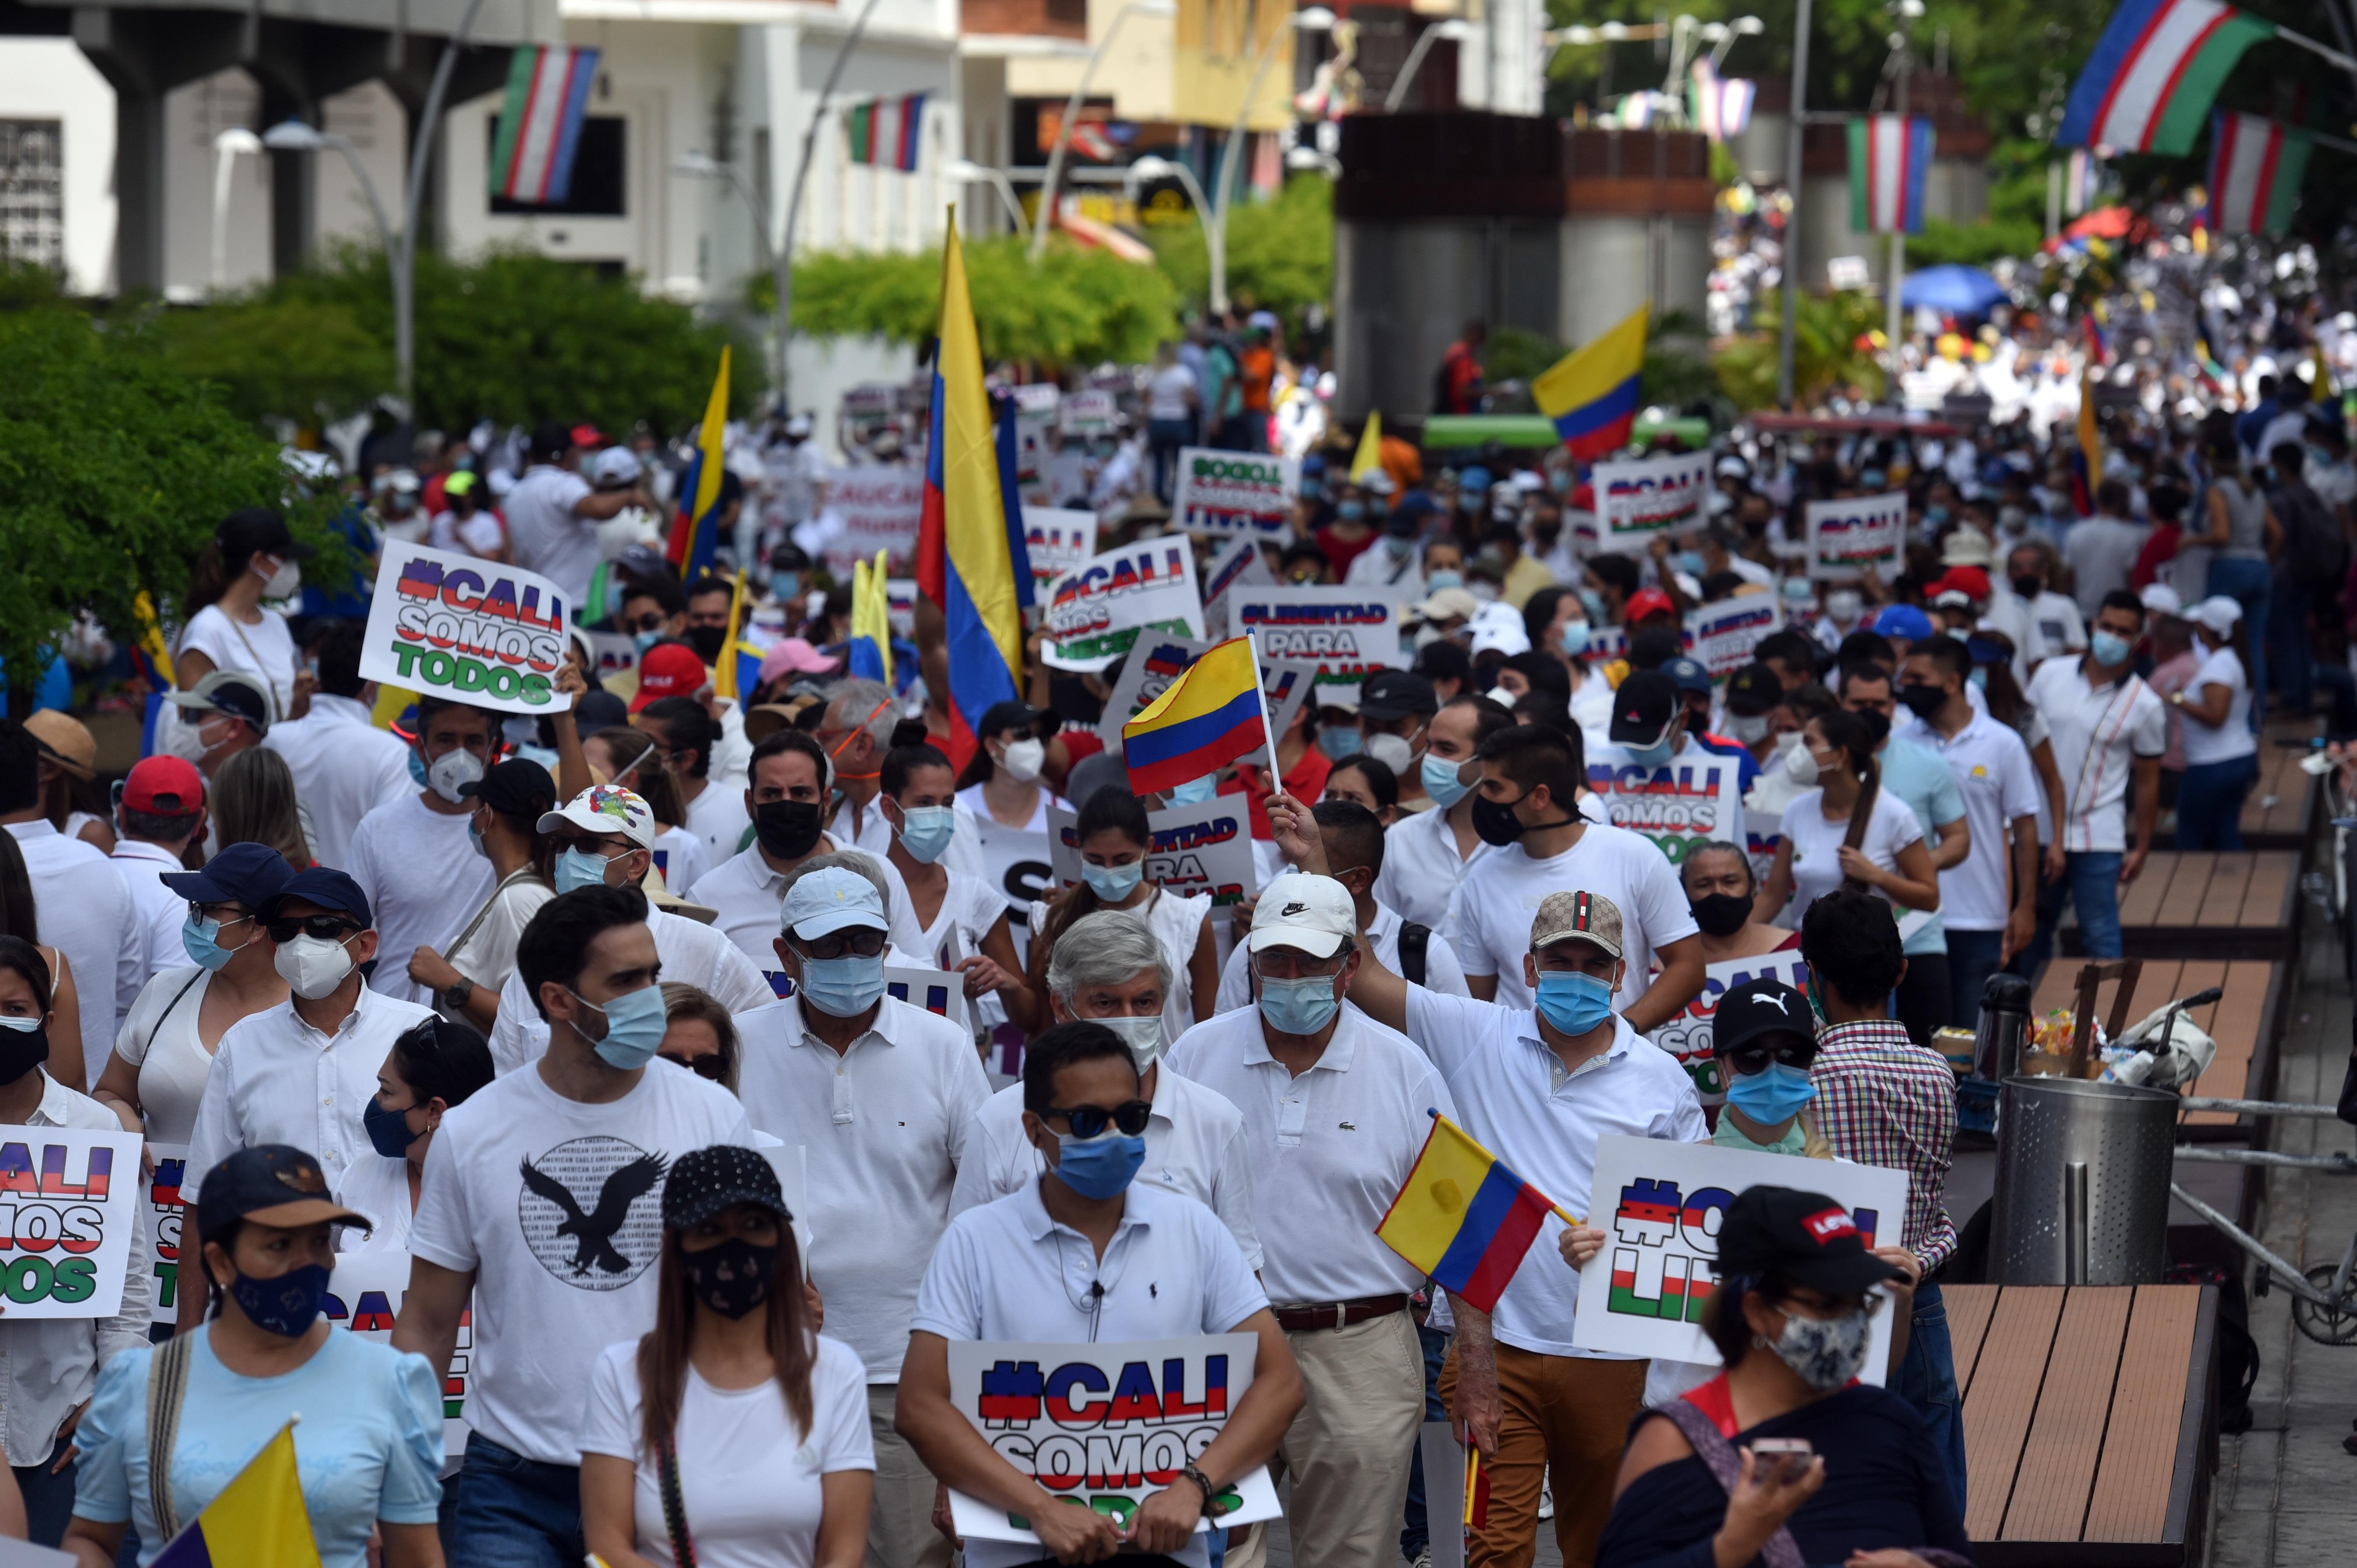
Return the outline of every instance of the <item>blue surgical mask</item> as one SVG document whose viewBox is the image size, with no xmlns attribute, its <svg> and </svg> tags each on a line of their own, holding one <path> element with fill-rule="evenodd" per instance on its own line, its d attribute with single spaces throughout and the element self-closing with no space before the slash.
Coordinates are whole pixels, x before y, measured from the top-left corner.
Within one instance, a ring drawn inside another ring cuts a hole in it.
<svg viewBox="0 0 2357 1568">
<path fill-rule="evenodd" d="M 1206 802 L 1215 798 L 1217 790 L 1217 775 L 1206 774 L 1173 788 L 1168 793 L 1168 800 L 1171 805 L 1181 805 Z"/>
<path fill-rule="evenodd" d="M 1427 591 L 1436 593 L 1445 588 L 1461 587 L 1463 584 L 1462 573 L 1453 568 L 1443 568 L 1427 574 L 1426 581 Z"/>
<path fill-rule="evenodd" d="M 2090 650 L 2099 665 L 2112 667 L 2126 663 L 2131 655 L 2133 646 L 2129 640 L 2107 630 L 2098 628 L 2090 633 Z"/>
<path fill-rule="evenodd" d="M 1129 1186 L 1141 1166 L 1146 1150 L 1144 1136 L 1132 1137 L 1111 1132 L 1092 1140 L 1079 1140 L 1067 1133 L 1059 1135 L 1059 1162 L 1054 1174 L 1082 1197 L 1102 1200 L 1118 1196 Z"/>
<path fill-rule="evenodd" d="M 604 884 L 608 862 L 600 855 L 575 848 L 567 848 L 558 853 L 554 865 L 554 876 L 556 891 L 561 894 Z"/>
<path fill-rule="evenodd" d="M 1986 691 L 1987 681 L 1987 671 L 1986 667 L 1975 666 L 1969 671 L 1968 680 L 1972 686 Z"/>
<path fill-rule="evenodd" d="M 1329 726 L 1318 729 L 1318 746 L 1331 761 L 1340 761 L 1359 754 L 1363 748 L 1363 737 L 1357 726 Z"/>
<path fill-rule="evenodd" d="M 632 639 L 634 648 L 639 655 L 642 657 L 663 638 L 661 630 L 648 631 L 643 630 L 633 634 Z"/>
<path fill-rule="evenodd" d="M 1595 589 L 1584 585 L 1576 590 L 1590 625 L 1602 624 L 1607 620 L 1606 607 L 1599 593 Z"/>
<path fill-rule="evenodd" d="M 239 1272 L 232 1280 L 229 1293 L 250 1321 L 265 1331 L 290 1340 L 305 1334 L 318 1317 L 329 1284 L 330 1272 L 326 1266 L 306 1263 L 274 1278 L 257 1280 Z"/>
<path fill-rule="evenodd" d="M 1315 1035 L 1332 1020 L 1339 1009 L 1332 976 L 1317 976 L 1296 980 L 1260 979 L 1259 1009 L 1269 1026 L 1286 1034 L 1300 1036 Z"/>
<path fill-rule="evenodd" d="M 363 1126 L 372 1146 L 380 1155 L 389 1158 L 404 1158 L 408 1148 L 421 1134 L 411 1131 L 406 1122 L 406 1111 L 387 1110 L 372 1096 L 364 1107 Z"/>
<path fill-rule="evenodd" d="M 1573 621 L 1564 624 L 1559 639 L 1559 650 L 1568 657 L 1580 657 L 1587 651 L 1591 638 L 1591 627 L 1587 621 Z"/>
<path fill-rule="evenodd" d="M 429 787 L 430 778 L 428 769 L 421 752 L 414 746 L 409 751 L 407 762 L 409 775 L 414 783 L 421 789 Z"/>
<path fill-rule="evenodd" d="M 770 591 L 773 597 L 782 605 L 798 598 L 801 589 L 799 575 L 792 572 L 777 572 L 770 575 Z"/>
<path fill-rule="evenodd" d="M 1118 903 L 1126 898 L 1137 888 L 1144 876 L 1144 864 L 1142 860 L 1112 867 L 1085 863 L 1082 869 L 1083 882 L 1099 899 L 1110 903 Z"/>
<path fill-rule="evenodd" d="M 590 1004 L 573 992 L 576 1001 L 606 1017 L 607 1033 L 592 1044 L 596 1054 L 611 1068 L 625 1071 L 636 1069 L 653 1058 L 667 1031 L 667 1015 L 660 986 L 651 985 L 611 998 L 606 1004 Z"/>
<path fill-rule="evenodd" d="M 1612 989 L 1608 980 L 1577 971 L 1547 971 L 1540 972 L 1536 998 L 1536 1009 L 1558 1030 L 1574 1036 L 1586 1035 L 1598 1026 L 1610 1015 Z"/>
<path fill-rule="evenodd" d="M 488 849 L 479 825 L 470 817 L 468 829 L 471 847 L 478 855 L 489 859 Z"/>
<path fill-rule="evenodd" d="M 865 956 L 852 954 L 832 960 L 804 958 L 799 989 L 803 999 L 819 1011 L 835 1017 L 855 1017 L 876 1005 L 885 991 L 883 955 Z"/>
<path fill-rule="evenodd" d="M 955 811 L 953 807 L 903 808 L 905 825 L 899 834 L 901 844 L 914 859 L 928 865 L 937 862 L 948 848 L 955 832 Z"/>
<path fill-rule="evenodd" d="M 1566 468 L 1550 472 L 1548 476 L 1549 488 L 1558 495 L 1569 494 L 1573 488 L 1574 474 Z"/>
<path fill-rule="evenodd" d="M 1625 746 L 1626 753 L 1640 766 L 1650 769 L 1663 768 L 1669 765 L 1673 758 L 1674 741 L 1668 741 L 1653 746 Z"/>
<path fill-rule="evenodd" d="M 1384 551 L 1394 559 L 1404 559 L 1411 553 L 1415 540 L 1411 536 L 1387 535 L 1383 539 Z"/>
<path fill-rule="evenodd" d="M 217 940 L 221 922 L 210 918 L 199 920 L 191 916 L 183 918 L 183 947 L 191 961 L 205 970 L 218 972 L 234 957 L 232 950 L 221 949 Z"/>
<path fill-rule="evenodd" d="M 1473 789 L 1473 785 L 1462 781 L 1458 776 L 1461 763 L 1438 757 L 1427 753 L 1421 762 L 1421 781 L 1427 795 L 1443 810 L 1452 807 Z"/>
<path fill-rule="evenodd" d="M 1365 505 L 1363 501 L 1352 499 L 1337 502 L 1336 511 L 1339 517 L 1347 520 L 1362 520 L 1365 514 Z"/>
<path fill-rule="evenodd" d="M 1300 481 L 1298 493 L 1301 499 L 1313 500 L 1320 499 L 1323 493 L 1322 481 L 1314 478 L 1305 477 Z"/>
<path fill-rule="evenodd" d="M 1700 552 L 1689 550 L 1678 553 L 1673 560 L 1676 569 L 1698 579 L 1706 570 L 1706 564 Z"/>
<path fill-rule="evenodd" d="M 1774 1061 L 1761 1073 L 1730 1075 L 1726 1088 L 1727 1101 L 1743 1112 L 1750 1121 L 1764 1127 L 1772 1126 L 1794 1116 L 1815 1097 L 1808 1070 Z"/>
<path fill-rule="evenodd" d="M 1927 524 L 1933 528 L 1943 525 L 1949 521 L 1952 515 L 1951 509 L 1943 505 L 1932 505 L 1925 509 L 1925 520 Z"/>
</svg>

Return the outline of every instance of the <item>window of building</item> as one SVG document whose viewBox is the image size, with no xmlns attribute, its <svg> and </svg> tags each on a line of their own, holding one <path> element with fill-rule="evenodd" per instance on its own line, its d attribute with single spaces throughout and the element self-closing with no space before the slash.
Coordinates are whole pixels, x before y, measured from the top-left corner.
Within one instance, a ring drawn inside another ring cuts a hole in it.
<svg viewBox="0 0 2357 1568">
<path fill-rule="evenodd" d="M 58 120 L 0 120 L 0 257 L 62 272 L 64 265 L 62 177 L 62 122 Z"/>
</svg>

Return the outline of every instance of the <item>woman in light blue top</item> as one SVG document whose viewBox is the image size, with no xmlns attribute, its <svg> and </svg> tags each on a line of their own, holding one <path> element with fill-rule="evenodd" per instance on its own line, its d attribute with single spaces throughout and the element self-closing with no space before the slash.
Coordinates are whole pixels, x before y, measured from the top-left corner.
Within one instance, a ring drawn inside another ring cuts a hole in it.
<svg viewBox="0 0 2357 1568">
<path fill-rule="evenodd" d="M 443 1568 L 436 1528 L 444 1415 L 436 1377 L 425 1359 L 335 1329 L 320 1316 L 333 1261 L 330 1222 L 369 1223 L 329 1200 L 325 1178 L 313 1157 L 285 1145 L 260 1145 L 231 1155 L 205 1176 L 201 1240 L 210 1322 L 161 1346 L 124 1351 L 108 1364 L 76 1436 L 81 1450 L 75 1514 L 62 1544 L 81 1568 L 113 1568 L 127 1524 L 136 1528 L 143 1568 L 198 1517 L 291 1420 L 303 1499 L 322 1568 L 366 1568 L 371 1534 L 381 1534 L 382 1568 Z M 168 1484 L 156 1486 L 150 1457 L 158 1447 L 169 1447 Z M 221 1541 L 209 1541 L 214 1562 L 235 1561 Z M 151 1411 L 167 1437 L 151 1440 Z"/>
</svg>

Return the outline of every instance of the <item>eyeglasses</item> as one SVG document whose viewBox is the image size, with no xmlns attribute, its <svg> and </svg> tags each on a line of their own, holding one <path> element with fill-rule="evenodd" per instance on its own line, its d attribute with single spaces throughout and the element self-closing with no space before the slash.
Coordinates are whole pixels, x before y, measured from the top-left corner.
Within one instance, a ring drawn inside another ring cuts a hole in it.
<svg viewBox="0 0 2357 1568">
<path fill-rule="evenodd" d="M 223 929 L 256 918 L 252 914 L 231 912 L 239 909 L 235 904 L 205 904 L 190 901 L 188 907 L 190 920 L 199 923 L 209 919 L 215 920 Z"/>
<path fill-rule="evenodd" d="M 623 624 L 627 629 L 649 632 L 658 631 L 665 625 L 667 618 L 658 612 L 649 612 L 633 621 L 624 618 Z"/>
<path fill-rule="evenodd" d="M 726 1073 L 726 1062 L 718 1053 L 713 1053 L 691 1058 L 667 1053 L 659 1053 L 662 1059 L 692 1071 L 698 1076 L 713 1081 L 722 1081 Z"/>
<path fill-rule="evenodd" d="M 1109 1110 L 1091 1104 L 1060 1109 L 1052 1108 L 1044 1113 L 1044 1119 L 1064 1118 L 1075 1138 L 1085 1141 L 1099 1137 L 1110 1123 L 1126 1136 L 1140 1136 L 1146 1128 L 1151 1111 L 1151 1103 L 1138 1099 Z"/>
<path fill-rule="evenodd" d="M 812 939 L 802 939 L 789 932 L 790 938 L 805 957 L 823 961 L 838 959 L 847 956 L 876 957 L 883 952 L 887 939 L 886 931 L 871 928 L 855 928 Z"/>
<path fill-rule="evenodd" d="M 339 941 L 365 928 L 347 918 L 334 915 L 320 915 L 270 922 L 264 928 L 273 940 L 281 944 L 291 942 L 299 935 L 307 935 L 318 940 Z"/>
<path fill-rule="evenodd" d="M 1818 1048 L 1814 1042 L 1791 1040 L 1772 1047 L 1763 1045 L 1747 1045 L 1727 1053 L 1725 1058 L 1734 1073 L 1739 1076 L 1753 1076 L 1765 1071 L 1772 1063 L 1807 1071 L 1816 1057 Z"/>
</svg>

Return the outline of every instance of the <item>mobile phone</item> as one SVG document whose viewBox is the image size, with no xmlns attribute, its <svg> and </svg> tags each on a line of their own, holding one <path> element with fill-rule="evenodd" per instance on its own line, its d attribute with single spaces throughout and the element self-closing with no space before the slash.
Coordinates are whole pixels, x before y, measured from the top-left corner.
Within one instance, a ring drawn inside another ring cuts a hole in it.
<svg viewBox="0 0 2357 1568">
<path fill-rule="evenodd" d="M 1754 1440 L 1749 1446 L 1755 1457 L 1755 1476 L 1765 1485 L 1789 1484 L 1798 1480 L 1807 1470 L 1814 1456 L 1813 1444 L 1807 1439 L 1789 1437 L 1766 1437 Z"/>
</svg>

